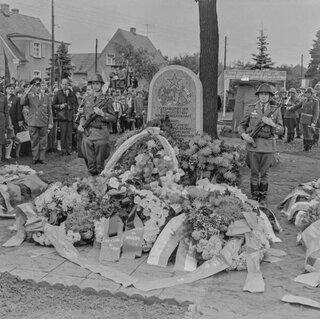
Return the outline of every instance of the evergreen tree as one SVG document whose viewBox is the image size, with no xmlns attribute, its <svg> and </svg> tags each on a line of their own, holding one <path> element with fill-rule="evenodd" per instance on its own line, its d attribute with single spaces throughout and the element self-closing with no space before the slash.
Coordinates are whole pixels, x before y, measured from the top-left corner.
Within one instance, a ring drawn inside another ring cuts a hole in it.
<svg viewBox="0 0 320 319">
<path fill-rule="evenodd" d="M 217 87 L 218 71 L 218 62 L 219 38 L 216 0 L 194 0 L 198 2 L 199 12 L 200 38 L 200 63 L 199 67 L 200 71 L 200 78 L 203 88 L 203 130 L 208 134 L 214 138 L 218 138 L 217 129 L 218 107 Z"/>
<path fill-rule="evenodd" d="M 316 38 L 313 42 L 312 48 L 309 51 L 311 57 L 311 61 L 309 63 L 307 71 L 305 75 L 305 77 L 309 78 L 313 78 L 315 83 L 317 83 L 320 79 L 320 30 L 318 30 L 316 34 Z"/>
<path fill-rule="evenodd" d="M 268 42 L 266 41 L 267 37 L 268 36 L 264 35 L 263 30 L 260 31 L 260 35 L 261 36 L 257 37 L 258 41 L 257 43 L 258 47 L 258 54 L 252 54 L 255 65 L 251 68 L 253 69 L 257 69 L 261 70 L 266 69 L 270 69 L 274 63 L 271 60 L 268 53 L 266 53 L 267 49 Z"/>
<path fill-rule="evenodd" d="M 73 69 L 74 69 L 74 67 L 71 62 L 71 56 L 68 52 L 68 46 L 64 43 L 62 42 L 58 47 L 55 56 L 54 60 L 55 58 L 54 64 L 55 74 L 54 78 L 58 83 L 60 85 L 62 79 L 70 77 Z M 51 74 L 52 59 L 50 59 L 50 67 L 46 69 L 48 77 L 49 79 Z"/>
</svg>

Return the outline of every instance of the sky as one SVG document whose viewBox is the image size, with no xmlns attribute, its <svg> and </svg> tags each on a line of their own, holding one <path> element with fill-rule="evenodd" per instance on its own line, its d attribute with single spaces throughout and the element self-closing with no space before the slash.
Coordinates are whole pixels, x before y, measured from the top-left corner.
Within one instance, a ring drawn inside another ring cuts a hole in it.
<svg viewBox="0 0 320 319">
<path fill-rule="evenodd" d="M 192 54 L 200 50 L 199 35 L 199 17 L 198 6 L 194 0 L 54 0 L 55 14 L 55 39 L 70 43 L 69 53 L 82 53 L 95 52 L 95 39 L 98 39 L 98 51 L 102 50 L 119 27 L 129 31 L 130 27 L 135 27 L 139 34 L 148 35 L 156 47 L 161 50 L 162 54 L 171 57 L 187 54 Z M 252 61 L 252 54 L 257 52 L 257 38 L 262 27 L 269 43 L 267 52 L 277 67 L 283 64 L 296 65 L 301 63 L 301 55 L 303 55 L 303 63 L 306 67 L 310 60 L 309 50 L 311 49 L 316 33 L 320 28 L 320 0 L 217 0 L 217 7 L 219 31 L 219 60 L 223 62 L 224 55 L 225 37 L 227 37 L 227 51 L 226 58 L 228 66 L 238 60 L 245 62 Z M 15 8 L 19 9 L 21 14 L 39 17 L 51 34 L 51 0 L 0 0 L 0 2 L 10 4 L 10 9 Z"/>
</svg>

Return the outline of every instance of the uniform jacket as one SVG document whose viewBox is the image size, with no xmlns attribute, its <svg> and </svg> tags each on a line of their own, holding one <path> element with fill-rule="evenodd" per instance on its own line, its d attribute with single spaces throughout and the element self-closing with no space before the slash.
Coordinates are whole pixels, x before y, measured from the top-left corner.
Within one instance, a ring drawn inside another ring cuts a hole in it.
<svg viewBox="0 0 320 319">
<path fill-rule="evenodd" d="M 301 118 L 300 123 L 303 124 L 309 125 L 314 124 L 316 124 L 319 116 L 319 100 L 314 97 L 309 98 L 311 99 L 305 99 L 301 101 L 297 104 L 293 106 L 293 110 L 297 110 L 301 108 Z"/>
<path fill-rule="evenodd" d="M 0 145 L 3 145 L 5 142 L 5 134 L 9 124 L 9 116 L 8 105 L 6 96 L 2 93 L 0 93 Z"/>
<path fill-rule="evenodd" d="M 21 105 L 27 105 L 29 109 L 28 118 L 27 120 L 28 126 L 42 127 L 46 127 L 49 125 L 53 125 L 53 120 L 52 111 L 51 100 L 48 94 L 42 93 L 37 94 L 33 91 L 21 97 Z"/>
<path fill-rule="evenodd" d="M 115 112 L 113 108 L 112 101 L 111 99 L 106 99 L 101 108 L 101 104 L 99 107 L 100 108 L 102 109 L 105 114 L 105 116 L 96 116 L 95 120 L 92 121 L 91 126 L 94 127 L 104 126 L 108 126 L 108 123 L 112 123 L 116 121 Z M 80 124 L 83 125 L 90 117 L 94 112 L 93 108 L 94 104 L 97 104 L 98 102 L 103 100 L 106 96 L 101 93 L 97 98 L 95 101 L 95 96 L 89 96 L 85 97 L 84 101 L 84 105 L 83 107 L 84 111 L 81 117 Z"/>
<path fill-rule="evenodd" d="M 287 107 L 289 107 L 298 103 L 300 102 L 296 96 L 292 96 L 290 99 L 290 96 L 286 102 L 284 102 L 284 105 L 285 109 L 283 118 L 297 118 L 298 116 L 298 115 L 297 111 L 292 110 L 288 110 Z"/>
<path fill-rule="evenodd" d="M 252 144 L 247 144 L 247 150 L 249 151 L 265 153 L 272 153 L 276 152 L 276 141 L 275 134 L 280 135 L 283 133 L 283 122 L 281 114 L 281 110 L 278 108 L 270 117 L 277 126 L 274 128 L 268 125 L 264 125 L 260 132 L 254 139 L 256 146 L 255 148 Z M 266 104 L 264 114 L 262 112 L 262 108 L 260 102 L 258 102 L 255 104 L 249 105 L 245 107 L 244 114 L 240 122 L 238 129 L 239 134 L 246 133 L 250 134 L 256 127 L 260 122 L 263 116 L 266 116 L 278 106 L 270 103 Z"/>
<path fill-rule="evenodd" d="M 78 106 L 78 101 L 76 96 L 74 92 L 70 89 L 68 89 L 66 94 L 62 89 L 59 89 L 55 94 L 53 98 L 52 106 L 55 112 L 56 113 L 61 111 L 63 112 L 66 119 L 66 121 L 71 122 L 73 119 L 74 115 L 77 110 Z M 62 103 L 63 104 L 67 104 L 67 106 L 62 109 L 61 108 Z"/>
<path fill-rule="evenodd" d="M 11 95 L 8 99 L 9 108 L 9 112 L 11 120 L 14 130 L 15 134 L 19 132 L 19 127 L 18 123 L 21 121 L 23 121 L 22 106 L 20 104 L 20 99 L 17 97 L 13 95 Z"/>
</svg>

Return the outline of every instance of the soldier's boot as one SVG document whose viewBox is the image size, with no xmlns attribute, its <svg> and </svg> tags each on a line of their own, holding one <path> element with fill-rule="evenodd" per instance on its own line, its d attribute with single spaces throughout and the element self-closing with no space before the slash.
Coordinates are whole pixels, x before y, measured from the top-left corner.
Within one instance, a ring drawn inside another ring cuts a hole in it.
<svg viewBox="0 0 320 319">
<path fill-rule="evenodd" d="M 307 151 L 310 152 L 311 152 L 313 144 L 313 140 L 308 140 L 307 143 Z"/>
<path fill-rule="evenodd" d="M 308 151 L 308 142 L 307 144 L 308 141 L 304 139 L 303 138 L 303 143 L 304 151 Z"/>
<path fill-rule="evenodd" d="M 251 195 L 253 200 L 259 201 L 260 195 L 259 189 L 259 185 L 251 184 L 250 185 L 251 191 Z"/>
<path fill-rule="evenodd" d="M 288 132 L 286 142 L 284 143 L 290 143 L 291 141 L 291 136 Z"/>
<path fill-rule="evenodd" d="M 291 133 L 291 142 L 295 140 L 294 139 L 295 133 Z"/>
<path fill-rule="evenodd" d="M 11 139 L 10 141 L 5 147 L 5 159 L 9 160 L 10 158 L 11 160 L 11 156 L 10 156 L 12 149 L 13 145 L 13 141 Z"/>
<path fill-rule="evenodd" d="M 267 197 L 268 188 L 268 184 L 267 183 L 265 184 L 266 183 L 261 183 L 259 186 L 259 201 L 261 205 L 265 205 Z"/>
</svg>

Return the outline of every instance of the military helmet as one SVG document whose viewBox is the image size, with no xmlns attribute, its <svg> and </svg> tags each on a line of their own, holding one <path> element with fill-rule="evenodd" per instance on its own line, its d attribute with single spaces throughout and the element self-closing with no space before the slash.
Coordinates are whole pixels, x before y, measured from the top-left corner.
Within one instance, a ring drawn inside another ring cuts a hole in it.
<svg viewBox="0 0 320 319">
<path fill-rule="evenodd" d="M 99 83 L 103 84 L 105 83 L 102 77 L 99 73 L 95 73 L 88 82 L 88 84 L 92 84 L 94 82 L 101 82 Z"/>
<path fill-rule="evenodd" d="M 319 82 L 314 86 L 314 90 L 318 90 L 316 91 L 320 90 L 320 82 Z"/>
<path fill-rule="evenodd" d="M 292 93 L 296 94 L 297 92 L 295 88 L 290 88 L 288 92 L 288 93 Z"/>
<path fill-rule="evenodd" d="M 260 93 L 265 92 L 263 93 L 268 93 L 273 96 L 274 94 L 270 85 L 266 83 L 264 83 L 260 85 L 257 90 L 255 94 L 258 95 Z"/>
<path fill-rule="evenodd" d="M 305 92 L 305 93 L 309 93 L 314 94 L 314 91 L 312 87 L 308 87 Z"/>
</svg>

